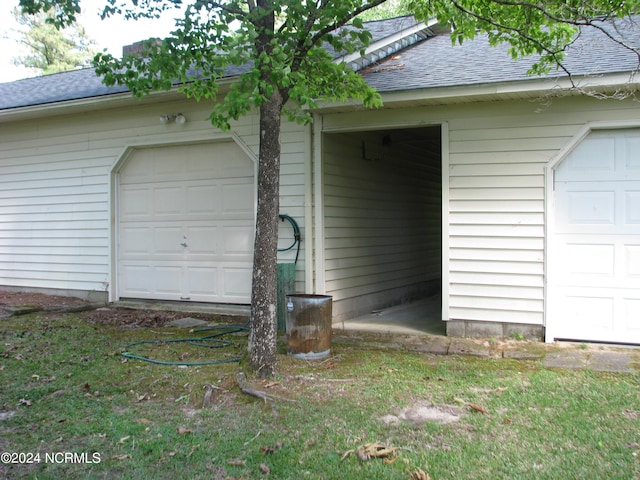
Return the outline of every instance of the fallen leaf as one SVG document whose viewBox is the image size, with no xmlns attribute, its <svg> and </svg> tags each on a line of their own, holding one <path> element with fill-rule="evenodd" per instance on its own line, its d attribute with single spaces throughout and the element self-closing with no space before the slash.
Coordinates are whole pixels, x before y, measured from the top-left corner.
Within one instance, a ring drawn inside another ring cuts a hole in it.
<svg viewBox="0 0 640 480">
<path fill-rule="evenodd" d="M 263 464 L 260 464 L 259 469 L 260 467 L 260 471 L 264 474 L 267 475 L 270 473 L 270 469 L 267 465 Z"/>
<path fill-rule="evenodd" d="M 188 429 L 183 427 L 178 427 L 177 429 L 177 433 L 181 435 L 191 433 L 193 433 L 193 431 L 192 429 Z"/>
<path fill-rule="evenodd" d="M 227 464 L 233 466 L 246 466 L 246 461 L 241 459 L 231 459 L 227 461 Z"/>
<path fill-rule="evenodd" d="M 118 440 L 118 444 L 122 444 L 127 441 L 130 437 L 131 436 L 124 436 L 126 437 L 121 437 L 119 441 Z"/>
<path fill-rule="evenodd" d="M 24 406 L 31 406 L 32 404 L 32 402 L 30 400 L 22 398 L 23 399 L 20 399 L 18 404 Z"/>
<path fill-rule="evenodd" d="M 265 388 L 271 388 L 280 384 L 280 382 L 276 381 L 272 381 L 265 384 Z"/>
<path fill-rule="evenodd" d="M 145 418 L 142 418 L 138 420 L 137 423 L 145 425 L 149 425 L 154 423 L 153 422 Z"/>
<path fill-rule="evenodd" d="M 410 471 L 410 479 L 413 480 L 431 480 L 431 478 L 429 474 L 423 470 L 419 468 L 414 471 Z"/>
<path fill-rule="evenodd" d="M 350 450 L 344 453 L 340 461 L 355 453 L 363 462 L 374 458 L 395 457 L 398 448 L 375 443 L 370 443 L 362 446 L 355 450 Z"/>
<path fill-rule="evenodd" d="M 113 459 L 122 461 L 127 459 L 131 458 L 131 455 L 127 454 L 122 454 L 124 455 L 116 455 L 112 457 Z"/>
<path fill-rule="evenodd" d="M 469 403 L 468 406 L 472 409 L 483 414 L 488 414 L 488 411 L 482 407 L 474 404 Z"/>
</svg>

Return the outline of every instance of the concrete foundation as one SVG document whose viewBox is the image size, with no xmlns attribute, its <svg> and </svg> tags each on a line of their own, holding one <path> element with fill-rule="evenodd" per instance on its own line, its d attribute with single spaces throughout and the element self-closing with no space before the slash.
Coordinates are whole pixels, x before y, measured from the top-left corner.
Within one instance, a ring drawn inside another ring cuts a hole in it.
<svg viewBox="0 0 640 480">
<path fill-rule="evenodd" d="M 492 322 L 465 320 L 450 320 L 446 322 L 446 336 L 453 337 L 486 338 L 509 338 L 544 341 L 544 328 L 542 325 L 520 324 L 511 324 L 499 322 Z"/>
</svg>

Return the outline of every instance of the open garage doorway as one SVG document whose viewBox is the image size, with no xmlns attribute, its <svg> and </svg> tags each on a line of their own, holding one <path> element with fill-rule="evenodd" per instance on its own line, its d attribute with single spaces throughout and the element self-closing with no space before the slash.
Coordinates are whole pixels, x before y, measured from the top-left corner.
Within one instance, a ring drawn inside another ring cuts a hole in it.
<svg viewBox="0 0 640 480">
<path fill-rule="evenodd" d="M 336 327 L 351 326 L 363 321 L 379 325 L 379 330 L 402 330 L 408 325 L 417 332 L 445 334 L 445 326 L 441 319 L 442 243 L 442 150 L 441 129 L 440 125 L 427 127 L 332 133 L 325 133 L 323 137 L 324 221 L 324 271 L 326 293 L 333 296 L 333 319 Z"/>
</svg>

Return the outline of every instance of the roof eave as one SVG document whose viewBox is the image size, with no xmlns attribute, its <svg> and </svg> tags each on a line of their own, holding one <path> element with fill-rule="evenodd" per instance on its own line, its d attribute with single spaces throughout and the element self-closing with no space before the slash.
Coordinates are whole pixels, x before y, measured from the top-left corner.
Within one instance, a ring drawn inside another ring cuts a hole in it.
<svg viewBox="0 0 640 480">
<path fill-rule="evenodd" d="M 177 86 L 167 91 L 154 91 L 141 98 L 136 97 L 129 91 L 82 98 L 78 99 L 20 107 L 0 110 L 0 123 L 12 121 L 18 121 L 62 115 L 80 113 L 93 110 L 117 108 L 131 105 L 152 104 L 184 99 L 184 94 L 179 92 Z M 218 84 L 223 88 L 235 81 L 238 77 L 229 77 L 221 80 Z"/>
<path fill-rule="evenodd" d="M 605 74 L 597 76 L 577 76 L 570 80 L 566 78 L 534 78 L 526 80 L 468 85 L 461 85 L 386 92 L 381 92 L 384 108 L 402 108 L 410 105 L 414 106 L 495 101 L 521 98 L 525 99 L 546 98 L 555 96 L 584 95 L 621 97 L 640 90 L 640 82 L 635 77 L 635 72 L 620 72 L 611 74 Z M 313 111 L 319 113 L 328 113 L 363 109 L 362 103 L 356 100 L 346 102 L 319 102 L 319 106 Z"/>
</svg>

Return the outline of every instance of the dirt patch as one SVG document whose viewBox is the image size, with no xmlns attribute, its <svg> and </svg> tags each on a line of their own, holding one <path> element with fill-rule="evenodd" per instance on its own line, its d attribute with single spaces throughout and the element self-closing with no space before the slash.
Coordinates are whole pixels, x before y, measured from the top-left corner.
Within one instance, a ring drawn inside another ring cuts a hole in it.
<svg viewBox="0 0 640 480">
<path fill-rule="evenodd" d="M 219 316 L 215 316 L 202 314 L 168 311 L 146 310 L 114 308 L 105 307 L 81 313 L 81 316 L 88 321 L 102 325 L 115 326 L 124 326 L 133 328 L 140 327 L 152 327 L 156 328 L 163 327 L 171 321 L 186 317 L 196 318 L 207 321 L 219 321 Z"/>
<path fill-rule="evenodd" d="M 98 324 L 112 326 L 122 326 L 131 328 L 144 327 L 152 327 L 157 328 L 166 326 L 169 322 L 186 317 L 195 318 L 209 322 L 237 325 L 242 325 L 247 322 L 247 317 L 241 317 L 213 314 L 158 310 L 151 310 L 107 307 L 93 308 L 91 303 L 81 299 L 73 297 L 61 296 L 30 292 L 14 292 L 0 291 L 0 314 L 4 312 L 6 316 L 21 310 L 22 314 L 32 311 L 58 312 L 64 313 L 65 308 L 74 309 L 81 309 L 86 306 L 88 310 L 78 313 L 84 320 Z"/>
<path fill-rule="evenodd" d="M 14 292 L 0 291 L 0 307 L 9 307 L 28 306 L 39 307 L 43 309 L 49 309 L 64 306 L 77 306 L 90 305 L 89 303 L 81 299 L 73 297 L 61 296 L 30 292 Z"/>
<path fill-rule="evenodd" d="M 459 421 L 462 415 L 462 411 L 459 407 L 452 405 L 434 405 L 427 402 L 417 402 L 402 410 L 398 415 L 388 414 L 380 419 L 386 425 L 390 425 L 402 423 L 410 423 L 416 425 L 420 425 L 428 422 L 432 422 L 445 424 L 452 423 Z"/>
</svg>

